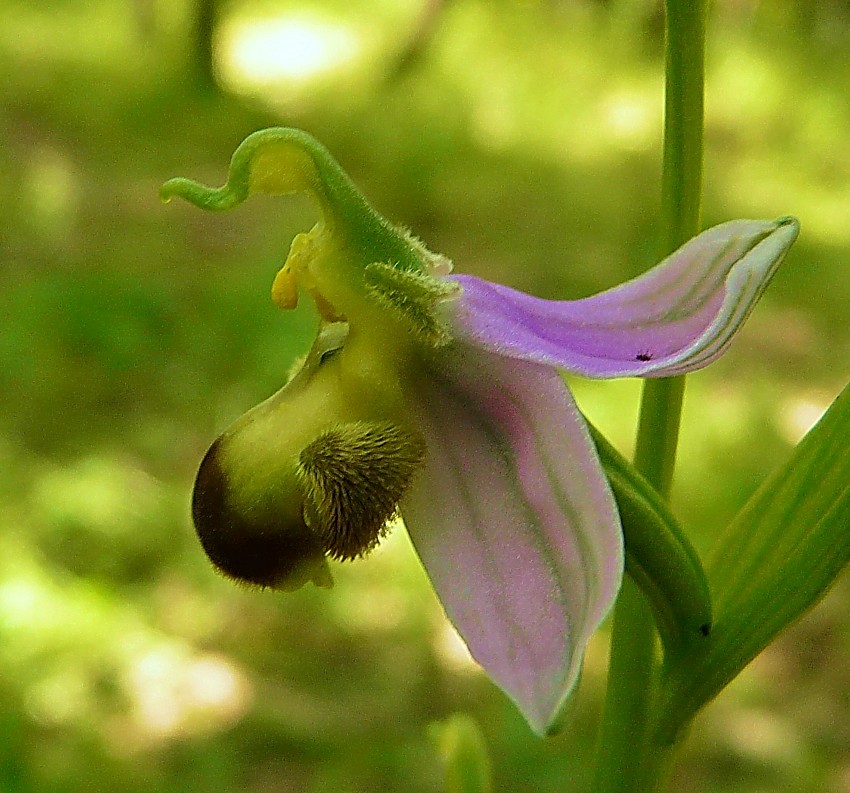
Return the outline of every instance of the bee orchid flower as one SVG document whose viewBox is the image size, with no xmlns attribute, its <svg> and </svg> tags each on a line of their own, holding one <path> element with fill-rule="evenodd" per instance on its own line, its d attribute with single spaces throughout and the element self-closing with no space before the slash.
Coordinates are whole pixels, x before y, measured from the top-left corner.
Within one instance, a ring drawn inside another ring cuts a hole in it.
<svg viewBox="0 0 850 793">
<path fill-rule="evenodd" d="M 199 467 L 191 510 L 201 544 L 217 569 L 238 581 L 283 590 L 332 584 L 328 561 L 363 557 L 379 543 L 392 518 L 400 514 L 443 607 L 475 659 L 517 705 L 535 732 L 548 732 L 576 683 L 587 642 L 614 603 L 624 573 L 623 535 L 614 498 L 586 424 L 560 374 L 561 369 L 591 377 L 667 377 L 700 368 L 721 355 L 759 297 L 797 233 L 795 220 L 729 222 L 704 232 L 642 276 L 600 294 L 574 301 L 546 301 L 471 276 L 452 276 L 448 259 L 430 252 L 408 232 L 384 220 L 369 205 L 325 148 L 301 130 L 274 128 L 251 134 L 234 153 L 226 185 L 213 189 L 180 177 L 164 184 L 162 199 L 179 196 L 205 209 L 228 210 L 256 192 L 279 195 L 305 191 L 316 200 L 322 217 L 310 231 L 297 235 L 271 290 L 274 301 L 283 308 L 295 307 L 300 292 L 314 299 L 320 318 L 317 337 L 300 371 L 278 392 L 240 418 L 213 443 Z"/>
</svg>

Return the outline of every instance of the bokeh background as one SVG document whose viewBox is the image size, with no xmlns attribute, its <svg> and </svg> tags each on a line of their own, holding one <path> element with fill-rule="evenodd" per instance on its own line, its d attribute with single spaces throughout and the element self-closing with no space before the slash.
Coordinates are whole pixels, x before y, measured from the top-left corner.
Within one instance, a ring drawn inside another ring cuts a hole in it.
<svg viewBox="0 0 850 793">
<path fill-rule="evenodd" d="M 294 233 L 313 225 L 312 209 L 300 199 L 257 199 L 220 217 L 157 200 L 158 185 L 175 174 L 221 183 L 230 154 L 246 133 L 274 123 L 304 127 L 326 143 L 380 210 L 456 261 L 456 267 L 547 297 L 580 297 L 643 271 L 657 258 L 663 75 L 661 3 L 647 0 L 0 0 L 0 681 L 0 792 L 283 793 L 440 792 L 443 776 L 429 726 L 460 709 L 479 719 L 493 756 L 498 791 L 586 791 L 608 652 L 605 630 L 594 640 L 565 734 L 541 742 L 468 658 L 444 618 L 401 528 L 368 561 L 335 568 L 336 588 L 283 595 L 237 589 L 208 568 L 189 524 L 188 503 L 195 468 L 208 443 L 235 417 L 276 389 L 316 326 L 308 305 L 287 316 L 273 308 L 267 290 Z M 702 550 L 837 394 L 850 372 L 850 8 L 839 0 L 714 0 L 708 32 L 705 221 L 798 214 L 804 233 L 729 356 L 689 381 L 674 504 Z M 673 790 L 850 792 L 850 587 L 845 577 L 819 607 L 762 655 L 696 722 L 674 776 Z M 581 405 L 626 453 L 631 449 L 640 384 L 626 381 L 574 384 Z"/>
</svg>

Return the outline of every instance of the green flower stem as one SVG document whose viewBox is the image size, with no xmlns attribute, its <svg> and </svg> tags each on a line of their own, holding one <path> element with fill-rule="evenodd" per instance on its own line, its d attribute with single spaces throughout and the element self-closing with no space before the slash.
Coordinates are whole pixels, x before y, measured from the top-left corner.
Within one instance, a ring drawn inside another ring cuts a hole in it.
<svg viewBox="0 0 850 793">
<path fill-rule="evenodd" d="M 635 583 L 625 577 L 614 613 L 607 692 L 600 734 L 597 762 L 592 790 L 596 793 L 641 793 L 652 788 L 639 787 L 638 781 L 644 776 L 648 758 L 645 746 L 653 699 L 650 694 L 655 690 L 656 663 L 655 632 L 653 618 L 647 602 Z"/>
<path fill-rule="evenodd" d="M 665 254 L 672 251 L 699 232 L 701 199 L 703 152 L 705 7 L 704 0 L 666 0 L 666 58 L 664 144 L 662 186 L 662 219 L 665 236 Z"/>
<path fill-rule="evenodd" d="M 635 458 L 635 466 L 655 487 L 664 497 L 668 495 L 672 481 L 684 391 L 685 377 L 646 380 L 643 385 Z"/>
<path fill-rule="evenodd" d="M 670 764 L 671 746 L 661 745 L 654 739 L 661 662 L 657 646 L 657 634 L 651 610 L 636 585 L 626 580 L 616 607 L 612 633 L 608 689 L 603 713 L 597 766 L 593 786 L 594 793 L 648 793 L 659 790 Z M 702 183 L 705 11 L 703 0 L 666 0 L 666 59 L 664 144 L 662 190 L 662 219 L 664 254 L 668 254 L 698 232 Z M 643 388 L 635 459 L 636 467 L 665 497 L 669 491 L 673 473 L 685 379 L 647 380 Z"/>
</svg>

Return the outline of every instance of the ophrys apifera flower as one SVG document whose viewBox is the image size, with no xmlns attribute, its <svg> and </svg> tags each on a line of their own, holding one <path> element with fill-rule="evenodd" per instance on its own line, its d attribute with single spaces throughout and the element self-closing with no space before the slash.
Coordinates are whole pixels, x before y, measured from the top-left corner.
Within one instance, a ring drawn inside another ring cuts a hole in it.
<svg viewBox="0 0 850 793">
<path fill-rule="evenodd" d="M 325 148 L 302 131 L 278 128 L 254 133 L 234 153 L 226 186 L 214 190 L 185 179 L 173 179 L 162 188 L 165 199 L 178 195 L 205 209 L 228 210 L 256 191 L 277 195 L 306 191 L 317 201 L 322 219 L 308 232 L 297 235 L 272 288 L 273 300 L 284 309 L 294 307 L 301 291 L 313 297 L 321 319 L 315 342 L 301 370 L 280 391 L 236 421 L 212 445 L 200 466 L 193 496 L 193 519 L 203 546 L 216 567 L 231 578 L 281 590 L 332 583 L 327 559 L 352 560 L 372 551 L 398 512 L 446 612 L 476 659 L 517 704 L 535 731 L 546 732 L 576 683 L 587 640 L 613 605 L 623 574 L 623 537 L 615 501 L 586 425 L 559 373 L 559 368 L 591 377 L 664 377 L 701 368 L 720 354 L 743 322 L 798 232 L 795 220 L 730 222 L 706 231 L 643 276 L 595 296 L 576 301 L 546 301 L 472 277 L 451 275 L 450 262 L 374 212 Z"/>
</svg>

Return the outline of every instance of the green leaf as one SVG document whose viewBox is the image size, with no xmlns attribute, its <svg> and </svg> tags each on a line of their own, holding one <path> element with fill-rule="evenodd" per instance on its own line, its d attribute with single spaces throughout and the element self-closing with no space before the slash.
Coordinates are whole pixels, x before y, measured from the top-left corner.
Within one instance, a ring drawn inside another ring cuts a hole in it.
<svg viewBox="0 0 850 793">
<path fill-rule="evenodd" d="M 432 737 L 442 758 L 445 771 L 445 793 L 493 793 L 491 764 L 484 737 L 476 721 L 467 714 L 457 713 L 442 722 L 432 725 Z"/>
<path fill-rule="evenodd" d="M 714 550 L 707 572 L 714 596 L 715 624 L 705 649 L 677 667 L 665 684 L 666 696 L 662 712 L 662 726 L 671 736 L 743 669 L 777 635 L 819 601 L 850 559 L 850 384 L 798 446 L 788 462 L 766 479 L 731 523 Z"/>
</svg>

